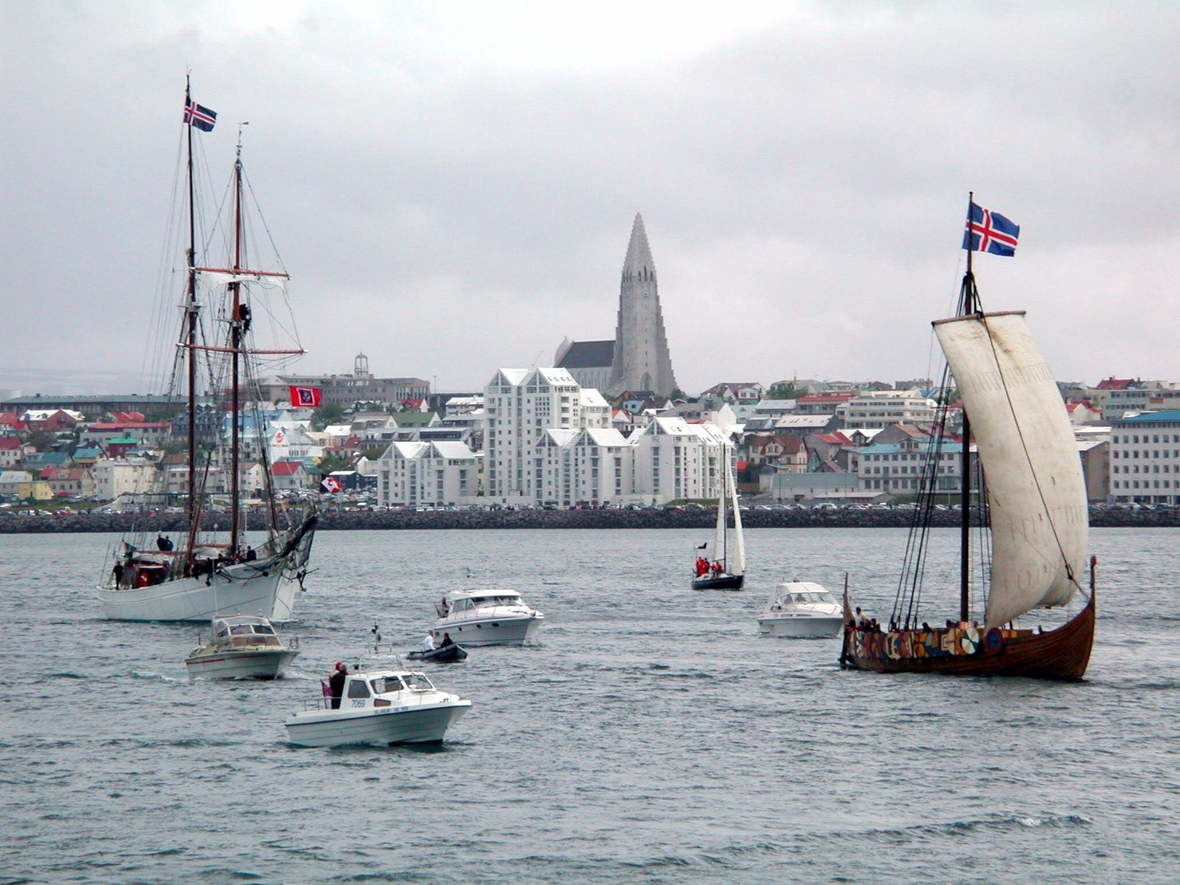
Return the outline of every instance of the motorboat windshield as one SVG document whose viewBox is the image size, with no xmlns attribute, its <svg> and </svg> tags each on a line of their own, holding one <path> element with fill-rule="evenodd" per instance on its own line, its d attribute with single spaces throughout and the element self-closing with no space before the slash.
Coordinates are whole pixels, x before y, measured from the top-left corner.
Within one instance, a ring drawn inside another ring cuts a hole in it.
<svg viewBox="0 0 1180 885">
<path fill-rule="evenodd" d="M 398 674 L 385 674 L 372 678 L 369 683 L 374 694 L 379 695 L 397 693 L 404 690 L 417 691 L 436 691 L 435 687 L 423 673 L 416 673 L 406 672 Z"/>
<path fill-rule="evenodd" d="M 781 604 L 808 604 L 823 603 L 836 604 L 836 600 L 830 593 L 824 592 L 794 592 L 790 593 L 784 593 L 780 598 Z"/>
</svg>

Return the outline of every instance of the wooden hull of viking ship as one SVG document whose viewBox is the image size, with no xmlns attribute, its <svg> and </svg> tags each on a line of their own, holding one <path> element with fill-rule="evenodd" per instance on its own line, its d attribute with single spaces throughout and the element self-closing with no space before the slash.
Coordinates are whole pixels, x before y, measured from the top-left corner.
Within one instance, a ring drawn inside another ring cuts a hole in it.
<svg viewBox="0 0 1180 885">
<path fill-rule="evenodd" d="M 925 655 L 914 646 L 926 644 L 918 640 L 933 634 L 941 639 L 949 630 L 902 633 L 865 633 L 846 631 L 841 664 L 847 668 L 888 673 L 941 673 L 950 675 L 1022 677 L 1055 680 L 1081 680 L 1087 668 L 1095 632 L 1095 601 L 1092 595 L 1083 610 L 1061 627 L 1041 633 L 1030 630 L 1001 630 L 994 628 L 982 637 L 978 646 L 972 654 Z"/>
</svg>

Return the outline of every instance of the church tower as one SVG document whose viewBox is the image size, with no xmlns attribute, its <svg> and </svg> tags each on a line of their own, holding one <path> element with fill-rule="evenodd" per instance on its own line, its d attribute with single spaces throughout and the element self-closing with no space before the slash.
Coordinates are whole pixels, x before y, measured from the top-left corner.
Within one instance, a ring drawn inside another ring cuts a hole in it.
<svg viewBox="0 0 1180 885">
<path fill-rule="evenodd" d="M 616 393 L 624 391 L 649 391 L 666 396 L 676 388 L 659 300 L 655 268 L 641 215 L 636 214 L 622 272 L 618 315 L 609 392 Z"/>
</svg>

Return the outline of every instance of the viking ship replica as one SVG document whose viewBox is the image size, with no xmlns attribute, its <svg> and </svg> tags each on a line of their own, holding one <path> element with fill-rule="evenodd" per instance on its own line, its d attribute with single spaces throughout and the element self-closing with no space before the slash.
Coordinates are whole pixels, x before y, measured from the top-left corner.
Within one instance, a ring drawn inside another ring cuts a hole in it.
<svg viewBox="0 0 1180 885">
<path fill-rule="evenodd" d="M 1083 477 L 1073 432 L 1056 384 L 1025 323 L 1023 312 L 983 313 L 970 261 L 974 250 L 1013 255 L 1019 229 L 1005 218 L 977 207 L 971 199 L 964 245 L 969 254 L 956 316 L 932 323 L 947 362 L 942 389 L 949 390 L 952 375 L 965 411 L 961 432 L 961 519 L 958 616 L 931 626 L 922 618 L 923 586 L 942 443 L 950 438 L 945 430 L 947 397 L 922 477 L 920 500 L 911 528 L 906 557 L 887 628 L 855 622 L 846 590 L 842 667 L 873 671 L 1011 676 L 1066 680 L 1081 680 L 1087 668 L 1095 631 L 1095 559 L 1089 560 L 1089 593 L 1081 586 L 1087 567 L 1088 511 Z M 1079 592 L 1087 599 L 1082 609 L 1061 626 L 1047 631 L 1016 625 L 1017 618 L 1036 609 L 1068 605 Z M 983 623 L 973 620 L 969 588 L 974 554 L 982 554 L 980 566 Z M 971 440 L 975 441 L 984 484 L 973 511 Z M 973 524 L 979 540 L 972 546 Z"/>
<path fill-rule="evenodd" d="M 271 309 L 269 292 L 279 292 L 285 309 L 287 272 L 249 269 L 240 130 L 232 184 L 232 214 L 226 235 L 229 257 L 225 267 L 204 267 L 197 263 L 198 250 L 212 238 L 197 235 L 197 221 L 203 217 L 194 194 L 193 128 L 212 132 L 217 114 L 193 102 L 186 85 L 184 125 L 187 137 L 187 235 L 185 284 L 180 339 L 173 342 L 172 388 L 185 404 L 187 457 L 174 494 L 164 459 L 155 462 L 156 474 L 145 482 L 147 490 L 136 496 L 136 508 L 153 499 L 184 499 L 185 529 L 179 543 L 134 528 L 106 561 L 103 580 L 97 591 L 104 617 L 118 620 L 207 622 L 216 617 L 250 615 L 281 623 L 292 618 L 296 588 L 302 587 L 317 520 L 314 510 L 280 511 L 273 492 L 258 372 L 263 365 L 279 365 L 304 352 L 295 339 L 292 346 L 261 350 L 254 345 L 253 319 L 269 314 L 271 329 L 293 329 L 293 321 Z M 255 550 L 246 541 L 244 478 L 247 435 L 262 484 L 254 510 L 265 511 L 266 535 Z M 225 503 L 227 513 L 214 513 L 215 501 Z M 228 431 L 222 417 L 228 412 Z"/>
</svg>

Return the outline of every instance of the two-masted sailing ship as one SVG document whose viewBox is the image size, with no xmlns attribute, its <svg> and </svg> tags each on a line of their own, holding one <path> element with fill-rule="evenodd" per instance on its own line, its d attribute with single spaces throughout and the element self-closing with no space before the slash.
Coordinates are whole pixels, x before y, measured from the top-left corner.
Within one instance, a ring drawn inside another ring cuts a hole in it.
<svg viewBox="0 0 1180 885">
<path fill-rule="evenodd" d="M 286 272 L 250 269 L 246 255 L 247 237 L 240 133 L 232 183 L 232 217 L 227 236 L 229 259 L 221 268 L 197 263 L 198 252 L 209 239 L 197 235 L 199 212 L 194 182 L 193 129 L 212 131 L 217 114 L 193 102 L 187 86 L 184 123 L 187 133 L 187 234 L 185 292 L 181 307 L 182 325 L 172 371 L 173 386 L 183 388 L 187 421 L 183 489 L 185 528 L 179 541 L 139 531 L 122 540 L 107 561 L 98 594 L 105 618 L 142 621 L 207 621 L 216 616 L 251 615 L 281 622 L 292 618 L 295 596 L 305 576 L 317 519 L 314 509 L 281 510 L 273 492 L 257 368 L 263 363 L 278 364 L 304 351 L 299 346 L 262 350 L 254 345 L 253 318 L 270 305 L 269 290 L 285 294 Z M 251 450 L 258 463 L 263 486 L 251 510 L 264 512 L 265 538 L 252 548 L 246 538 L 243 450 L 247 428 L 256 435 Z M 220 417 L 229 411 L 228 433 Z M 198 410 L 201 400 L 211 404 L 211 410 Z"/>
<path fill-rule="evenodd" d="M 947 362 L 942 385 L 947 391 L 952 376 L 962 402 L 959 567 L 959 609 L 955 616 L 938 621 L 923 611 L 923 580 L 943 440 L 952 438 L 945 428 L 947 409 L 944 401 L 940 428 L 931 443 L 903 568 L 888 625 L 856 622 L 846 595 L 842 666 L 871 671 L 1016 676 L 1064 680 L 1082 678 L 1089 662 L 1095 627 L 1094 559 L 1087 563 L 1088 508 L 1078 450 L 1059 390 L 1020 312 L 983 312 L 970 260 L 974 250 L 1012 255 L 1019 229 L 1005 218 L 978 207 L 971 199 L 964 246 L 969 254 L 955 317 L 933 321 L 933 328 Z M 1019 626 L 1016 619 L 1034 610 L 1068 605 L 1080 593 L 1086 604 L 1064 624 L 1049 630 Z M 984 555 L 978 573 L 985 599 L 971 599 L 970 586 L 975 552 Z M 972 475 L 981 475 L 983 488 L 973 500 Z M 983 604 L 982 624 L 973 614 L 972 603 Z M 981 470 L 975 471 L 970 442 L 974 441 Z"/>
</svg>

